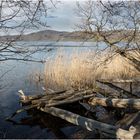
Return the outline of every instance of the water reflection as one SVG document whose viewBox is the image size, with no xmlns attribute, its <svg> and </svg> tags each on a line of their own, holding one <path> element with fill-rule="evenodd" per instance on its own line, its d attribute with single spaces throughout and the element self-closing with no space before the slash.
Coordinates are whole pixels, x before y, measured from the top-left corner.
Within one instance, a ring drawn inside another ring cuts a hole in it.
<svg viewBox="0 0 140 140">
<path fill-rule="evenodd" d="M 26 127 L 27 125 L 30 129 L 31 127 L 30 136 L 29 134 L 28 138 L 57 138 L 61 139 L 72 138 L 88 138 L 91 136 L 92 138 L 96 138 L 98 137 L 96 133 L 97 132 L 89 132 L 89 131 L 84 129 L 79 126 L 76 126 L 61 119 L 56 117 L 54 117 L 46 113 L 44 113 L 35 109 L 31 109 L 33 110 L 26 111 L 27 115 L 17 115 L 16 119 L 12 120 L 9 120 L 9 121 L 12 125 L 17 127 L 18 126 Z M 83 115 L 85 114 L 85 109 L 80 107 L 78 103 L 76 103 L 73 105 L 61 106 L 60 107 L 64 109 L 66 109 L 66 108 L 71 111 L 76 110 L 73 112 Z M 44 134 L 45 133 L 47 134 Z"/>
<path fill-rule="evenodd" d="M 28 111 L 28 116 L 24 118 L 23 118 L 19 121 L 21 122 L 11 121 L 13 125 L 23 125 L 21 126 L 26 125 L 24 126 L 28 125 L 30 128 L 34 128 L 38 125 L 41 130 L 44 129 L 45 129 L 45 130 L 47 134 L 52 133 L 50 132 L 54 133 L 54 139 L 55 137 L 58 138 L 67 138 L 67 136 L 63 133 L 64 132 L 60 130 L 63 128 L 69 126 L 71 126 L 71 124 L 67 123 L 64 121 L 58 118 L 50 116 L 51 115 L 46 114 L 36 110 L 30 110 L 32 111 Z M 35 133 L 36 136 L 34 137 L 38 138 L 40 137 L 40 133 L 42 132 L 38 132 L 38 137 Z M 48 134 L 47 138 L 50 136 Z M 35 135 L 33 134 L 32 134 L 30 135 Z"/>
</svg>

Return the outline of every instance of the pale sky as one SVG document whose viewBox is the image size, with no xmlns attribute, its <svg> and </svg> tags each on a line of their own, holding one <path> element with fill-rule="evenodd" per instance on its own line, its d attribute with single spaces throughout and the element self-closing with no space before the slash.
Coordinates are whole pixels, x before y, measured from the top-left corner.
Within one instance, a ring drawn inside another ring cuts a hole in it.
<svg viewBox="0 0 140 140">
<path fill-rule="evenodd" d="M 74 30 L 75 26 L 76 23 L 80 21 L 80 20 L 79 16 L 78 18 L 74 11 L 76 8 L 76 0 L 71 0 L 71 1 L 69 0 L 65 1 L 67 0 L 63 0 L 62 2 L 61 0 L 61 4 L 57 5 L 57 8 L 53 10 L 54 11 L 49 14 L 53 17 L 51 18 L 52 17 L 48 17 L 48 25 L 52 26 L 51 27 L 51 29 L 62 31 L 70 31 Z"/>
<path fill-rule="evenodd" d="M 56 8 L 52 8 L 49 12 L 48 10 L 48 16 L 46 20 L 47 22 L 47 25 L 51 27 L 47 28 L 45 28 L 45 30 L 48 29 L 52 30 L 65 31 L 74 31 L 76 26 L 74 25 L 80 21 L 80 18 L 76 15 L 74 11 L 76 8 L 76 1 L 79 1 L 77 0 L 60 0 L 60 4 L 59 2 L 56 6 Z M 17 17 L 14 21 L 10 22 L 9 25 L 13 25 L 17 23 L 15 22 L 19 23 L 22 20 L 24 20 L 24 16 L 23 19 Z M 9 29 L 6 34 L 6 35 L 11 34 L 18 34 L 18 31 L 14 30 L 10 31 Z M 36 29 L 29 29 L 24 33 L 29 33 L 39 31 Z M 9 9 L 5 9 L 4 12 L 5 13 L 8 15 L 9 14 L 11 14 L 11 10 L 10 12 Z M 5 35 L 5 31 L 0 30 L 0 35 Z M 80 2 L 86 1 L 84 0 L 80 0 Z M 39 30 L 44 30 L 43 28 Z M 48 1 L 50 0 L 45 0 Z M 45 19 L 43 19 L 44 20 L 45 22 Z"/>
<path fill-rule="evenodd" d="M 60 0 L 60 3 L 55 6 L 57 7 L 52 9 L 48 12 L 48 16 L 46 20 L 42 17 L 43 22 L 44 21 L 47 21 L 47 25 L 51 27 L 43 29 L 39 29 L 41 30 L 45 30 L 47 29 L 61 31 L 73 31 L 77 29 L 75 25 L 79 23 L 81 20 L 81 18 L 77 16 L 75 12 L 76 8 L 76 3 L 77 1 L 81 3 L 81 4 L 85 2 L 86 1 L 88 0 Z M 36 29 L 29 29 L 24 33 L 29 33 L 39 31 Z M 12 25 L 16 23 L 17 22 L 19 22 L 24 19 L 24 16 L 22 20 L 21 16 L 20 18 L 16 18 L 15 23 L 9 23 Z M 11 30 L 13 31 L 10 31 L 6 34 L 15 34 L 19 33 L 15 30 Z M 0 35 L 4 35 L 6 33 L 1 30 L 0 31 Z M 9 11 L 5 10 L 5 13 L 10 13 L 11 15 L 11 11 Z M 50 0 L 46 0 L 46 2 L 50 2 Z M 51 5 L 49 4 L 48 4 L 49 6 Z M 99 18 L 99 15 L 98 16 Z"/>
</svg>

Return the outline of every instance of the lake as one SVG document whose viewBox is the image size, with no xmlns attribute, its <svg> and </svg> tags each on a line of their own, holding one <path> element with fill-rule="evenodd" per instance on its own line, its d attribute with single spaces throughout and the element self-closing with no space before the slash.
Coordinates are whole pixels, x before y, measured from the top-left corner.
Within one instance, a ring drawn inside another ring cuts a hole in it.
<svg viewBox="0 0 140 140">
<path fill-rule="evenodd" d="M 60 119 L 41 112 L 38 112 L 34 110 L 22 113 L 14 117 L 13 121 L 9 122 L 4 119 L 9 116 L 21 107 L 20 106 L 18 94 L 18 90 L 23 90 L 26 95 L 33 95 L 44 93 L 44 81 L 38 76 L 44 74 L 44 64 L 40 63 L 31 62 L 17 61 L 10 60 L 1 63 L 0 72 L 0 78 L 4 73 L 4 75 L 0 80 L 0 138 L 13 138 L 13 139 L 17 138 L 21 139 L 22 138 L 44 138 L 48 139 L 57 138 L 77 138 L 79 137 L 74 137 L 74 133 L 78 132 L 82 135 L 90 133 L 78 126 L 73 125 L 64 121 Z M 107 46 L 101 42 L 98 45 L 94 42 L 50 42 L 40 41 L 28 42 L 21 42 L 16 42 L 14 46 L 22 46 L 23 49 L 27 49 L 29 48 L 32 50 L 43 48 L 42 52 L 37 52 L 32 55 L 32 59 L 39 60 L 48 60 L 53 58 L 59 48 L 60 49 L 65 50 L 65 53 L 71 53 L 74 51 L 86 51 L 98 49 L 100 50 L 105 48 Z M 82 113 L 82 110 L 78 111 Z M 71 108 L 73 109 L 73 105 Z"/>
<path fill-rule="evenodd" d="M 40 63 L 31 62 L 15 61 L 10 60 L 1 63 L 0 71 L 0 75 L 6 74 L 1 78 L 0 85 L 0 138 L 70 138 L 73 133 L 77 131 L 82 128 L 70 124 L 65 122 L 65 121 L 59 119 L 39 112 L 40 113 L 32 112 L 24 112 L 18 115 L 14 118 L 14 122 L 11 122 L 5 121 L 5 118 L 9 116 L 18 109 L 20 108 L 18 93 L 18 90 L 22 89 L 26 95 L 33 94 L 37 94 L 44 93 L 43 89 L 44 85 L 43 81 L 38 82 L 37 77 L 38 79 L 38 74 L 43 73 L 44 73 L 44 64 Z M 39 52 L 35 53 L 32 57 L 35 59 L 40 60 L 45 60 L 53 58 L 57 49 L 62 48 L 64 48 L 68 53 L 77 50 L 75 49 L 79 49 L 79 51 L 83 51 L 87 50 L 87 48 L 93 49 L 94 44 L 96 43 L 88 42 L 52 42 L 38 41 L 36 42 L 17 42 L 16 41 L 15 46 L 21 46 L 24 48 L 32 48 L 34 49 L 40 47 L 45 47 L 48 49 L 53 48 L 53 50 L 48 52 L 48 51 Z M 53 124 L 51 123 L 49 122 L 53 122 Z"/>
</svg>

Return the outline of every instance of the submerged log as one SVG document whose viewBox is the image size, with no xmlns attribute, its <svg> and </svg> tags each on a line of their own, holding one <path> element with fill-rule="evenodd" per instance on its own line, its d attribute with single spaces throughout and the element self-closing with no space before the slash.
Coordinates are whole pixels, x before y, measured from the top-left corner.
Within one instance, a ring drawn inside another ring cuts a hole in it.
<svg viewBox="0 0 140 140">
<path fill-rule="evenodd" d="M 96 97 L 94 98 L 89 98 L 91 99 L 87 102 L 90 104 L 95 106 L 96 105 L 100 105 L 108 107 L 113 107 L 124 108 L 128 108 L 140 110 L 140 99 L 118 99 L 112 98 L 114 99 L 108 98 L 100 98 Z"/>
<path fill-rule="evenodd" d="M 98 121 L 87 118 L 73 113 L 65 110 L 54 107 L 49 107 L 51 108 L 46 107 L 44 108 L 40 108 L 38 109 L 44 112 L 48 113 L 54 116 L 58 117 L 67 121 L 73 124 L 82 126 L 83 127 L 90 131 L 95 131 L 93 130 L 97 129 L 101 131 L 105 132 L 112 135 L 112 134 L 116 136 L 116 138 L 118 138 L 125 139 L 123 138 L 129 139 L 133 139 L 134 134 L 135 136 L 135 131 L 131 131 L 131 130 L 129 131 L 121 129 L 115 126 L 104 123 L 102 123 Z"/>
</svg>

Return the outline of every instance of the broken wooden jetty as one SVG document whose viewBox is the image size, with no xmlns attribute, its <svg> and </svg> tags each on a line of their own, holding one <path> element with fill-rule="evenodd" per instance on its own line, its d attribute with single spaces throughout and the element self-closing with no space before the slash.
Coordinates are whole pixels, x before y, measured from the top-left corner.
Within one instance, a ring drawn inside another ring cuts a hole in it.
<svg viewBox="0 0 140 140">
<path fill-rule="evenodd" d="M 121 91 L 125 94 L 122 95 L 122 93 L 116 95 L 116 93 L 108 93 L 101 88 L 95 89 L 79 90 L 81 91 L 70 90 L 66 91 L 66 90 L 55 92 L 47 93 L 39 95 L 25 96 L 22 90 L 19 91 L 20 95 L 20 100 L 22 104 L 23 105 L 21 109 L 16 111 L 9 119 L 13 117 L 17 114 L 23 111 L 33 109 L 33 108 L 60 118 L 69 122 L 73 124 L 78 125 L 90 131 L 99 130 L 99 133 L 101 133 L 107 137 L 109 138 L 132 139 L 133 139 L 136 134 L 140 133 L 137 127 L 137 122 L 139 122 L 140 120 L 140 100 L 138 95 L 131 93 L 131 91 L 127 91 L 118 87 L 115 86 L 115 90 Z M 92 118 L 88 118 L 86 115 L 82 116 L 64 109 L 60 106 L 67 105 L 71 104 L 75 102 L 78 102 L 80 106 L 85 108 L 89 113 L 95 114 L 96 118 L 96 120 Z M 116 119 L 114 124 L 112 125 L 111 123 L 113 116 L 115 119 L 118 108 L 120 112 L 120 114 L 123 113 L 119 119 L 118 118 Z M 96 81 L 105 84 L 113 88 L 114 85 L 112 83 L 103 81 Z M 111 120 L 109 124 L 109 121 L 106 120 Z"/>
</svg>

